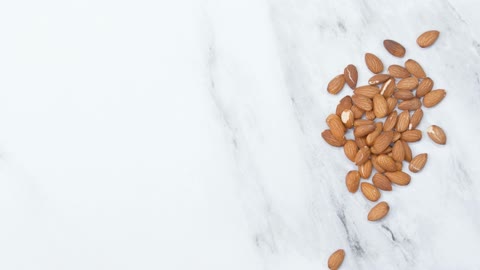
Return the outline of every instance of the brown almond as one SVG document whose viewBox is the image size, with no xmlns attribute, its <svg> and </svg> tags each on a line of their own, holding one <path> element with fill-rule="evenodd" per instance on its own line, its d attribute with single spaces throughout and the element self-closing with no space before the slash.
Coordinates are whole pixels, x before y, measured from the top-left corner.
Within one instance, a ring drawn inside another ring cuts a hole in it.
<svg viewBox="0 0 480 270">
<path fill-rule="evenodd" d="M 411 91 L 407 90 L 399 90 L 395 92 L 394 93 L 393 95 L 396 99 L 401 100 L 410 100 L 414 98 L 414 94 Z"/>
<path fill-rule="evenodd" d="M 360 182 L 360 177 L 361 177 L 359 172 L 355 170 L 352 170 L 348 172 L 345 179 L 347 188 L 349 192 L 354 193 L 358 190 Z"/>
<path fill-rule="evenodd" d="M 386 171 L 381 167 L 380 167 L 376 161 L 376 157 L 378 156 L 374 155 L 371 155 L 371 159 L 373 167 L 380 173 L 384 173 Z"/>
<path fill-rule="evenodd" d="M 395 80 L 394 78 L 390 78 L 383 84 L 380 90 L 380 94 L 387 98 L 391 96 L 394 92 L 396 86 L 395 84 Z"/>
<path fill-rule="evenodd" d="M 347 130 L 353 126 L 354 119 L 354 115 L 352 111 L 348 109 L 347 109 L 343 111 L 340 117 L 342 122 L 344 125 Z"/>
<path fill-rule="evenodd" d="M 402 171 L 397 171 L 393 172 L 386 172 L 385 175 L 391 182 L 397 185 L 407 185 L 410 183 L 411 177 L 406 173 Z"/>
<path fill-rule="evenodd" d="M 391 131 L 384 131 L 386 132 L 382 132 L 376 139 L 372 147 L 372 153 L 376 154 L 380 153 L 386 149 L 392 141 L 393 136 L 393 132 Z"/>
<path fill-rule="evenodd" d="M 433 88 L 434 83 L 432 79 L 427 77 L 428 78 L 424 78 L 419 84 L 416 90 L 416 96 L 418 97 L 422 97 L 429 93 Z"/>
<path fill-rule="evenodd" d="M 377 156 L 376 161 L 380 167 L 382 167 L 385 171 L 389 172 L 393 172 L 396 171 L 396 167 L 395 162 L 392 158 L 387 155 L 383 154 Z"/>
<path fill-rule="evenodd" d="M 375 74 L 382 72 L 384 68 L 383 62 L 375 55 L 371 53 L 366 53 L 365 56 L 365 62 L 367 66 L 367 68 L 373 73 L 377 73 Z"/>
<path fill-rule="evenodd" d="M 403 166 L 403 163 L 401 162 L 397 162 L 399 161 L 395 162 L 397 170 L 397 171 L 401 171 Z"/>
<path fill-rule="evenodd" d="M 354 104 L 351 108 L 351 112 L 352 111 L 354 115 L 354 119 L 360 119 L 363 115 L 366 112 L 355 105 Z"/>
<path fill-rule="evenodd" d="M 412 98 L 414 99 L 402 101 L 399 105 L 398 103 L 398 108 L 402 110 L 410 110 L 410 111 L 419 109 L 422 105 L 421 101 L 417 98 Z"/>
<path fill-rule="evenodd" d="M 354 127 L 356 127 L 364 125 L 373 125 L 375 124 L 373 120 L 365 119 L 356 119 L 358 120 L 354 120 Z"/>
<path fill-rule="evenodd" d="M 365 182 L 364 182 L 362 183 L 361 184 L 361 190 L 364 195 L 368 200 L 372 201 L 376 201 L 380 198 L 381 194 L 379 190 L 373 185 L 369 183 Z"/>
<path fill-rule="evenodd" d="M 354 94 L 352 97 L 353 104 L 365 111 L 369 111 L 373 109 L 372 101 L 371 99 L 367 97 L 362 95 L 358 95 Z"/>
<path fill-rule="evenodd" d="M 359 95 L 365 96 L 369 98 L 373 98 L 376 94 L 380 93 L 380 89 L 378 87 L 369 85 L 365 85 L 355 88 L 354 93 L 354 94 Z"/>
<path fill-rule="evenodd" d="M 396 98 L 392 97 L 388 97 L 387 100 L 388 109 L 388 113 L 390 113 L 396 108 L 398 101 Z"/>
<path fill-rule="evenodd" d="M 403 141 L 408 142 L 416 142 L 422 139 L 422 133 L 420 130 L 414 129 L 412 130 L 408 130 L 402 133 L 401 138 Z"/>
<path fill-rule="evenodd" d="M 422 79 L 426 77 L 426 75 L 421 65 L 416 61 L 412 59 L 408 59 L 405 63 L 405 66 L 408 71 L 414 76 L 417 78 Z"/>
<path fill-rule="evenodd" d="M 414 129 L 418 126 L 421 121 L 421 120 L 423 117 L 423 110 L 421 109 L 417 109 L 412 115 L 410 119 L 409 130 Z"/>
<path fill-rule="evenodd" d="M 443 145 L 446 144 L 446 135 L 442 128 L 436 125 L 433 125 L 427 128 L 427 133 L 428 135 L 435 143 Z"/>
<path fill-rule="evenodd" d="M 422 170 L 426 163 L 427 162 L 428 154 L 424 153 L 418 155 L 412 159 L 409 165 L 409 169 L 410 171 L 415 173 L 420 171 L 421 170 Z"/>
<path fill-rule="evenodd" d="M 327 117 L 326 121 L 332 133 L 337 139 L 341 139 L 344 138 L 345 132 L 346 131 L 344 126 L 339 116 L 335 114 L 331 114 Z"/>
<path fill-rule="evenodd" d="M 344 70 L 344 77 L 346 82 L 349 86 L 350 88 L 355 89 L 356 85 L 357 85 L 358 75 L 357 69 L 354 65 L 350 64 Z"/>
<path fill-rule="evenodd" d="M 386 191 L 390 191 L 392 190 L 392 186 L 390 180 L 384 175 L 380 173 L 375 173 L 372 179 L 373 185 L 379 189 L 382 190 Z"/>
<path fill-rule="evenodd" d="M 363 146 L 357 153 L 355 157 L 355 163 L 357 166 L 363 164 L 369 159 L 370 155 L 370 150 L 368 146 Z"/>
<path fill-rule="evenodd" d="M 341 114 L 344 110 L 348 110 L 351 109 L 352 105 L 352 101 L 351 97 L 347 95 L 348 96 L 343 97 L 340 101 L 336 108 L 336 114 L 339 116 L 341 116 Z"/>
<path fill-rule="evenodd" d="M 408 78 L 401 79 L 397 84 L 397 89 L 402 90 L 409 90 L 409 91 L 413 90 L 417 87 L 419 83 L 417 78 L 415 77 L 406 77 Z"/>
<path fill-rule="evenodd" d="M 377 85 L 386 82 L 389 78 L 390 80 L 391 76 L 387 74 L 377 74 L 373 76 L 367 82 L 371 85 Z"/>
<path fill-rule="evenodd" d="M 374 120 L 376 117 L 375 113 L 372 109 L 372 111 L 366 111 L 365 114 L 366 119 L 370 120 Z"/>
<path fill-rule="evenodd" d="M 412 158 L 412 152 L 410 147 L 407 142 L 403 141 L 402 142 L 404 148 L 405 156 L 405 161 L 406 161 L 410 162 Z"/>
<path fill-rule="evenodd" d="M 432 107 L 436 105 L 442 101 L 446 95 L 446 91 L 442 89 L 437 89 L 439 90 L 435 90 L 431 91 L 425 95 L 423 101 L 423 105 L 428 108 Z"/>
<path fill-rule="evenodd" d="M 367 160 L 365 163 L 359 166 L 358 165 L 358 170 L 360 174 L 361 178 L 366 179 L 368 179 L 370 176 L 372 172 L 373 166 L 371 160 Z"/>
<path fill-rule="evenodd" d="M 324 130 L 321 135 L 326 142 L 332 146 L 339 147 L 343 146 L 344 145 L 346 141 L 345 138 L 343 138 L 339 139 L 335 137 L 329 129 L 325 130 Z"/>
<path fill-rule="evenodd" d="M 399 139 L 398 142 L 397 140 L 392 148 L 392 157 L 395 161 L 402 162 L 405 158 L 405 153 L 403 145 L 401 141 Z"/>
<path fill-rule="evenodd" d="M 390 75 L 396 78 L 406 78 L 411 76 L 411 75 L 408 71 L 408 70 L 403 67 L 399 65 L 395 65 L 395 64 L 388 67 L 388 71 Z"/>
<path fill-rule="evenodd" d="M 390 131 L 395 127 L 397 120 L 398 116 L 397 115 L 397 111 L 392 111 L 385 121 L 384 125 L 383 126 L 383 130 L 386 131 Z"/>
<path fill-rule="evenodd" d="M 401 133 L 396 131 L 394 131 L 393 135 L 392 142 L 394 142 L 398 141 L 401 137 Z"/>
<path fill-rule="evenodd" d="M 363 148 L 361 147 L 367 146 L 366 139 L 365 137 L 355 137 L 355 143 L 357 144 L 358 148 Z"/>
<path fill-rule="evenodd" d="M 391 40 L 384 40 L 383 44 L 384 44 L 385 49 L 391 54 L 394 56 L 398 57 L 402 57 L 405 55 L 406 51 L 406 49 L 399 43 L 395 41 Z"/>
<path fill-rule="evenodd" d="M 369 134 L 368 134 L 366 138 L 366 142 L 368 146 L 372 146 L 377 137 L 379 136 L 383 129 L 383 125 L 382 122 L 379 122 L 375 123 L 375 130 Z"/>
<path fill-rule="evenodd" d="M 354 136 L 357 137 L 363 137 L 367 136 L 367 135 L 375 130 L 375 125 L 371 124 L 369 125 L 361 125 L 354 128 Z"/>
<path fill-rule="evenodd" d="M 371 209 L 368 214 L 368 217 L 367 217 L 369 221 L 376 221 L 381 219 L 385 217 L 388 213 L 390 208 L 389 207 L 388 203 L 384 202 L 380 202 Z"/>
<path fill-rule="evenodd" d="M 404 111 L 398 115 L 396 127 L 396 131 L 399 132 L 403 132 L 407 130 L 410 122 L 410 116 L 409 111 Z"/>
<path fill-rule="evenodd" d="M 380 153 L 378 154 L 387 154 L 391 153 L 392 149 L 392 147 L 388 146 L 387 148 Z"/>
<path fill-rule="evenodd" d="M 328 268 L 331 270 L 336 270 L 340 267 L 343 262 L 345 255 L 345 253 L 343 249 L 340 249 L 331 254 L 328 260 Z"/>
<path fill-rule="evenodd" d="M 373 98 L 373 111 L 376 117 L 378 118 L 382 118 L 386 116 L 388 111 L 388 107 L 387 103 L 385 99 L 382 95 L 378 94 L 376 94 Z"/>
<path fill-rule="evenodd" d="M 345 79 L 343 75 L 344 74 L 342 74 L 334 77 L 329 83 L 327 87 L 327 91 L 331 94 L 338 94 L 343 88 L 345 84 Z"/>
<path fill-rule="evenodd" d="M 431 30 L 423 33 L 417 38 L 417 43 L 420 47 L 425 48 L 430 46 L 434 44 L 437 39 L 438 39 L 440 32 L 435 30 Z"/>
<path fill-rule="evenodd" d="M 344 147 L 344 152 L 347 157 L 347 158 L 353 162 L 355 161 L 355 157 L 358 151 L 358 147 L 354 140 L 347 140 L 343 147 Z"/>
</svg>

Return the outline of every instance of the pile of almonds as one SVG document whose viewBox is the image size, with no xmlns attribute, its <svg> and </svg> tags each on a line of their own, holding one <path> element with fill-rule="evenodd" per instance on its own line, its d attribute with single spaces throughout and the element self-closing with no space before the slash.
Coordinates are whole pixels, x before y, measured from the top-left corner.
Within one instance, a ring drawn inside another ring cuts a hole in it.
<svg viewBox="0 0 480 270">
<path fill-rule="evenodd" d="M 416 129 L 423 117 L 422 106 L 428 108 L 434 107 L 442 101 L 446 95 L 445 90 L 439 89 L 433 90 L 434 81 L 428 77 L 420 64 L 416 60 L 408 59 L 403 66 L 397 65 L 390 65 L 387 69 L 387 73 L 383 73 L 384 67 L 382 60 L 372 53 L 365 53 L 365 62 L 368 69 L 374 74 L 368 81 L 368 85 L 357 86 L 358 72 L 356 67 L 351 64 L 344 69 L 344 73 L 333 78 L 328 85 L 327 91 L 332 94 L 338 94 L 346 83 L 353 91 L 353 95 L 347 95 L 342 98 L 336 108 L 336 112 L 328 116 L 326 120 L 329 129 L 322 132 L 322 136 L 327 143 L 336 147 L 342 147 L 347 158 L 357 166 L 357 170 L 351 170 L 346 174 L 345 183 L 349 192 L 354 193 L 360 188 L 364 196 L 372 202 L 377 202 L 381 196 L 381 191 L 392 191 L 392 184 L 404 186 L 410 183 L 411 177 L 403 167 L 403 161 L 407 162 L 409 171 L 415 173 L 420 171 L 426 164 L 428 155 L 424 152 L 414 156 L 409 145 L 422 139 L 422 131 Z M 386 216 L 390 209 L 389 203 L 383 201 L 372 207 L 367 216 L 368 221 L 377 221 Z M 431 46 L 438 39 L 439 31 L 432 30 L 421 34 L 417 39 L 417 44 L 423 48 Z M 407 52 L 404 46 L 394 40 L 384 40 L 384 46 L 389 53 L 400 58 Z M 427 134 L 436 144 L 446 144 L 446 136 L 442 128 L 433 125 L 427 128 Z M 329 269 L 338 269 L 343 261 L 346 252 L 340 249 L 331 255 L 328 263 Z M 353 138 L 347 138 L 348 134 L 349 129 L 353 129 Z M 372 182 L 368 181 L 373 173 Z"/>
</svg>

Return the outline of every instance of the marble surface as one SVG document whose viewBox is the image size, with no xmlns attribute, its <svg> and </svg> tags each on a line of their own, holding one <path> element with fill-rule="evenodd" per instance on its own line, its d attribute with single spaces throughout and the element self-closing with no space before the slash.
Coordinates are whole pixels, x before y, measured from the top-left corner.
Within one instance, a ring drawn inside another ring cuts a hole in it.
<svg viewBox="0 0 480 270">
<path fill-rule="evenodd" d="M 267 0 L 253 1 L 119 1 L 99 0 L 43 1 L 22 0 L 0 2 L 0 269 L 118 269 L 325 269 L 329 254 L 340 247 L 347 251 L 343 269 L 480 269 L 480 200 L 479 167 L 478 163 L 480 124 L 480 51 L 479 4 L 474 0 L 406 1 Z M 448 94 L 441 106 L 426 110 L 420 129 L 435 123 L 446 130 L 449 144 L 440 147 L 427 139 L 412 146 L 414 153 L 429 152 L 429 161 L 423 172 L 414 175 L 411 184 L 381 196 L 392 205 L 389 217 L 375 224 L 365 219 L 371 205 L 360 193 L 348 194 L 344 184 L 345 172 L 354 168 L 340 150 L 329 146 L 320 138 L 326 116 L 334 110 L 339 97 L 326 94 L 326 83 L 350 62 L 360 67 L 359 82 L 366 82 L 370 75 L 363 63 L 364 52 L 374 52 L 388 65 L 414 58 L 421 63 L 438 88 L 445 88 Z M 423 50 L 415 45 L 416 36 L 429 28 L 442 31 L 436 46 Z M 405 59 L 388 56 L 381 43 L 386 37 L 402 42 L 408 50 Z"/>
</svg>

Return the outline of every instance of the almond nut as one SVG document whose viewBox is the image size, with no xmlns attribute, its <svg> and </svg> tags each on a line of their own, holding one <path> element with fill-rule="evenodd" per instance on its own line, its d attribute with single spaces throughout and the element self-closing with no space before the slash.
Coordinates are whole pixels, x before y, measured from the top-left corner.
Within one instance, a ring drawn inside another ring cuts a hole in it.
<svg viewBox="0 0 480 270">
<path fill-rule="evenodd" d="M 397 171 L 393 172 L 386 172 L 385 175 L 391 182 L 397 185 L 407 185 L 410 183 L 411 177 L 406 173 L 402 171 Z"/>
<path fill-rule="evenodd" d="M 378 200 L 380 198 L 381 194 L 379 190 L 373 185 L 369 183 L 365 182 L 362 182 L 364 183 L 361 183 L 361 190 L 365 197 L 369 200 L 374 202 Z"/>
<path fill-rule="evenodd" d="M 381 60 L 375 55 L 371 53 L 366 53 L 365 56 L 365 62 L 369 70 L 374 73 L 379 73 L 383 71 L 384 67 L 384 66 Z"/>
<path fill-rule="evenodd" d="M 424 153 L 418 155 L 412 159 L 409 165 L 409 169 L 410 171 L 415 173 L 420 171 L 421 170 L 422 170 L 426 163 L 427 162 L 428 154 Z"/>
<path fill-rule="evenodd" d="M 431 30 L 423 33 L 417 38 L 417 43 L 420 47 L 425 48 L 430 46 L 434 44 L 437 39 L 438 39 L 440 32 L 435 30 Z"/>
<path fill-rule="evenodd" d="M 349 86 L 349 87 L 353 89 L 356 87 L 358 78 L 358 74 L 357 69 L 354 65 L 350 64 L 344 70 L 344 77 L 346 82 Z"/>
<path fill-rule="evenodd" d="M 446 135 L 442 128 L 438 127 L 440 126 L 433 125 L 428 128 L 427 129 L 427 133 L 428 135 L 435 143 L 443 145 L 446 144 Z"/>
<path fill-rule="evenodd" d="M 340 249 L 336 251 L 329 257 L 328 264 L 328 268 L 331 270 L 336 270 L 340 267 L 343 262 L 345 255 L 345 253 L 343 249 Z"/>
<path fill-rule="evenodd" d="M 346 185 L 349 192 L 354 193 L 358 190 L 360 182 L 360 174 L 358 171 L 352 170 L 348 172 L 346 176 Z"/>
<path fill-rule="evenodd" d="M 386 191 L 390 191 L 392 190 L 392 186 L 390 180 L 384 175 L 380 173 L 375 173 L 375 174 L 372 179 L 373 185 L 377 187 L 379 189 Z"/>
<path fill-rule="evenodd" d="M 368 214 L 368 217 L 367 217 L 369 221 L 376 221 L 381 219 L 387 215 L 389 211 L 389 207 L 388 203 L 384 202 L 380 202 L 371 209 Z"/>
<path fill-rule="evenodd" d="M 344 147 L 344 152 L 348 159 L 352 161 L 353 162 L 355 161 L 355 157 L 358 151 L 358 148 L 356 143 L 352 140 L 347 140 L 343 147 Z"/>
<path fill-rule="evenodd" d="M 428 108 L 432 107 L 436 105 L 442 101 L 446 95 L 446 91 L 442 89 L 437 89 L 439 90 L 435 90 L 431 91 L 425 95 L 423 101 L 423 105 Z"/>
<path fill-rule="evenodd" d="M 403 67 L 399 65 L 392 65 L 388 67 L 388 71 L 390 75 L 396 78 L 406 78 L 411 76 L 411 75 L 408 71 L 408 70 Z"/>
<path fill-rule="evenodd" d="M 399 43 L 395 41 L 391 40 L 384 40 L 384 46 L 388 52 L 394 56 L 398 57 L 402 57 L 405 55 L 406 51 L 406 49 Z"/>
<path fill-rule="evenodd" d="M 426 77 L 426 75 L 423 69 L 419 63 L 414 60 L 410 59 L 409 59 L 405 62 L 405 66 L 408 71 L 414 76 L 419 79 L 422 79 Z"/>
<path fill-rule="evenodd" d="M 329 83 L 327 87 L 327 91 L 331 94 L 338 94 L 343 88 L 345 83 L 345 79 L 343 75 L 344 74 L 342 74 L 334 77 Z"/>
</svg>

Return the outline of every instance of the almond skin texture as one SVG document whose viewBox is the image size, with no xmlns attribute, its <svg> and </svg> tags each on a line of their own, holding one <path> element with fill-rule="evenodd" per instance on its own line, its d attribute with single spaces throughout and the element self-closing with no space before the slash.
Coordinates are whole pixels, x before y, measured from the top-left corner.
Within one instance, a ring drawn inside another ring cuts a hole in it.
<svg viewBox="0 0 480 270">
<path fill-rule="evenodd" d="M 388 52 L 394 56 L 398 57 L 402 57 L 405 55 L 406 51 L 404 47 L 399 43 L 395 41 L 391 40 L 384 40 L 384 46 Z"/>
<path fill-rule="evenodd" d="M 370 149 L 367 147 L 369 146 L 363 146 L 357 153 L 355 157 L 355 164 L 358 166 L 363 164 L 369 159 L 370 155 Z"/>
<path fill-rule="evenodd" d="M 373 120 L 365 119 L 356 119 L 358 120 L 354 120 L 354 127 L 356 127 L 364 125 L 373 125 L 375 124 Z"/>
<path fill-rule="evenodd" d="M 354 170 L 352 170 L 348 172 L 346 176 L 346 185 L 349 192 L 354 193 L 358 190 L 360 182 L 360 177 L 361 177 L 359 172 Z"/>
<path fill-rule="evenodd" d="M 355 105 L 354 104 L 351 108 L 351 112 L 352 111 L 354 115 L 354 119 L 358 119 L 362 117 L 365 111 L 361 109 Z"/>
<path fill-rule="evenodd" d="M 355 161 L 355 157 L 358 151 L 358 148 L 356 143 L 352 140 L 347 140 L 343 147 L 344 147 L 344 152 L 348 159 L 353 162 Z"/>
<path fill-rule="evenodd" d="M 400 162 L 402 162 L 405 158 L 405 153 L 403 145 L 401 141 L 396 141 L 392 149 L 392 157 L 395 161 Z"/>
<path fill-rule="evenodd" d="M 376 221 L 381 219 L 387 215 L 390 209 L 388 203 L 384 202 L 380 202 L 371 209 L 368 214 L 368 217 L 367 217 L 369 221 Z"/>
<path fill-rule="evenodd" d="M 416 173 L 423 169 L 426 163 L 428 158 L 428 154 L 424 153 L 418 155 L 412 159 L 409 165 L 409 170 L 412 172 Z"/>
<path fill-rule="evenodd" d="M 353 103 L 351 97 L 347 95 L 348 96 L 343 97 L 340 101 L 336 108 L 336 114 L 340 116 L 341 116 L 341 114 L 344 110 L 351 109 Z"/>
<path fill-rule="evenodd" d="M 368 146 L 372 146 L 377 137 L 381 134 L 383 127 L 383 126 L 382 122 L 379 122 L 375 123 L 375 130 L 369 134 L 368 134 L 366 138 L 366 142 Z"/>
<path fill-rule="evenodd" d="M 361 95 L 353 95 L 352 98 L 353 104 L 365 111 L 369 111 L 372 110 L 373 106 L 372 101 L 371 99 L 365 96 Z"/>
<path fill-rule="evenodd" d="M 353 125 L 354 120 L 354 116 L 353 112 L 349 109 L 347 109 L 343 111 L 340 117 L 342 122 L 344 125 L 346 129 L 350 129 Z"/>
<path fill-rule="evenodd" d="M 375 113 L 372 109 L 372 111 L 366 111 L 365 114 L 366 119 L 370 120 L 374 120 L 376 117 Z"/>
<path fill-rule="evenodd" d="M 420 47 L 425 48 L 430 46 L 434 44 L 437 39 L 438 39 L 440 32 L 435 30 L 431 30 L 423 33 L 417 38 L 417 43 Z"/>
<path fill-rule="evenodd" d="M 422 97 L 429 93 L 433 88 L 434 83 L 432 79 L 427 77 L 428 78 L 424 78 L 419 84 L 416 90 L 416 93 L 415 93 L 417 97 Z"/>
<path fill-rule="evenodd" d="M 339 268 L 343 262 L 345 255 L 345 253 L 343 249 L 340 249 L 331 254 L 328 260 L 328 268 L 331 270 L 335 270 L 339 269 Z"/>
<path fill-rule="evenodd" d="M 367 136 L 367 135 L 375 130 L 375 125 L 371 124 L 369 125 L 364 125 L 358 126 L 354 128 L 354 136 L 357 137 L 363 137 Z"/>
<path fill-rule="evenodd" d="M 384 125 L 383 126 L 383 130 L 386 131 L 391 131 L 395 126 L 398 118 L 397 111 L 392 111 L 385 121 Z"/>
<path fill-rule="evenodd" d="M 405 157 L 405 161 L 406 161 L 410 162 L 412 158 L 412 153 L 411 149 L 408 144 L 407 142 L 403 141 L 401 141 L 404 148 Z"/>
<path fill-rule="evenodd" d="M 364 183 L 361 183 L 361 190 L 365 197 L 369 200 L 374 202 L 378 200 L 380 198 L 381 194 L 379 190 L 373 185 L 369 183 L 365 182 L 362 182 Z"/>
<path fill-rule="evenodd" d="M 407 90 L 399 90 L 395 92 L 394 93 L 394 97 L 399 100 L 410 100 L 414 98 L 414 94 L 411 91 Z"/>
<path fill-rule="evenodd" d="M 390 180 L 384 175 L 380 173 L 375 173 L 375 174 L 372 179 L 373 185 L 379 189 L 382 190 L 386 191 L 390 191 L 392 190 L 392 186 Z"/>
<path fill-rule="evenodd" d="M 361 178 L 366 179 L 370 178 L 370 176 L 372 172 L 373 166 L 371 160 L 367 160 L 365 163 L 359 166 L 358 165 L 358 170 L 360 174 Z"/>
<path fill-rule="evenodd" d="M 417 78 L 415 77 L 410 77 L 402 79 L 397 83 L 397 89 L 402 90 L 409 90 L 409 91 L 413 90 L 417 87 L 419 83 Z"/>
<path fill-rule="evenodd" d="M 401 162 L 397 162 L 395 163 L 396 165 L 397 171 L 401 171 L 403 167 L 403 163 Z"/>
<path fill-rule="evenodd" d="M 385 82 L 382 86 L 380 92 L 383 96 L 387 98 L 391 96 L 394 92 L 395 88 L 395 79 L 393 78 L 391 78 Z"/>
<path fill-rule="evenodd" d="M 403 132 L 407 130 L 410 122 L 410 116 L 409 111 L 404 111 L 398 115 L 396 127 L 396 131 L 399 132 Z"/>
<path fill-rule="evenodd" d="M 385 171 L 389 172 L 393 172 L 397 170 L 395 163 L 395 161 L 390 157 L 384 154 L 380 154 L 382 155 L 378 155 L 376 161 L 380 167 L 382 167 Z"/>
<path fill-rule="evenodd" d="M 369 98 L 373 98 L 375 95 L 380 93 L 380 89 L 378 87 L 369 85 L 365 85 L 355 88 L 354 93 L 354 94 L 359 95 L 365 96 Z"/>
<path fill-rule="evenodd" d="M 328 130 L 323 131 L 321 135 L 326 142 L 332 146 L 339 147 L 343 146 L 344 145 L 346 141 L 345 138 L 339 139 L 334 136 L 333 135 L 331 131 L 327 129 Z"/>
<path fill-rule="evenodd" d="M 407 185 L 410 183 L 411 177 L 406 173 L 402 171 L 398 171 L 394 172 L 386 172 L 385 175 L 391 182 L 397 185 Z"/>
<path fill-rule="evenodd" d="M 384 68 L 383 62 L 375 55 L 371 53 L 366 53 L 365 56 L 365 62 L 367 66 L 367 67 L 371 72 L 376 74 L 382 72 Z"/>
<path fill-rule="evenodd" d="M 409 130 L 414 129 L 418 126 L 421 121 L 423 117 L 423 110 L 421 109 L 417 109 L 412 115 L 410 119 Z"/>
<path fill-rule="evenodd" d="M 423 101 L 423 105 L 428 108 L 432 107 L 436 105 L 442 101 L 446 95 L 446 91 L 442 89 L 437 89 L 439 90 L 434 90 L 425 95 Z"/>
<path fill-rule="evenodd" d="M 388 67 L 388 71 L 390 75 L 396 78 L 406 78 L 411 76 L 411 75 L 408 71 L 408 70 L 403 67 L 399 65 L 392 65 Z"/>
<path fill-rule="evenodd" d="M 371 150 L 373 154 L 378 154 L 385 150 L 389 145 L 392 141 L 393 137 L 393 132 L 391 131 L 384 131 L 386 132 L 382 132 L 376 139 L 373 145 Z"/>
<path fill-rule="evenodd" d="M 343 137 L 344 139 L 345 131 L 346 131 L 344 126 L 339 116 L 335 114 L 331 114 L 327 117 L 326 121 L 334 137 L 341 140 Z"/>
<path fill-rule="evenodd" d="M 382 118 L 386 116 L 388 112 L 388 107 L 387 103 L 385 99 L 382 95 L 378 94 L 376 94 L 373 98 L 373 111 L 376 117 L 378 118 Z"/>
<path fill-rule="evenodd" d="M 401 137 L 401 133 L 396 131 L 394 131 L 393 136 L 392 142 L 394 142 L 398 141 Z"/>
<path fill-rule="evenodd" d="M 371 155 L 371 159 L 373 167 L 380 173 L 384 173 L 386 171 L 381 167 L 380 167 L 376 161 L 376 155 Z"/>
<path fill-rule="evenodd" d="M 422 139 L 422 132 L 419 130 L 415 129 L 413 130 L 408 130 L 402 133 L 401 139 L 406 142 L 416 142 Z"/>
<path fill-rule="evenodd" d="M 440 126 L 433 125 L 427 128 L 427 133 L 430 138 L 436 143 L 438 144 L 445 145 L 446 143 L 446 135 L 442 128 L 438 127 Z"/>
<path fill-rule="evenodd" d="M 412 59 L 408 59 L 405 63 L 405 66 L 408 71 L 414 76 L 419 79 L 422 79 L 426 77 L 426 73 L 424 71 L 422 67 L 419 63 Z"/>
<path fill-rule="evenodd" d="M 383 83 L 389 79 L 391 78 L 391 76 L 387 74 L 376 74 L 369 79 L 368 83 L 371 85 L 377 85 Z"/>
<path fill-rule="evenodd" d="M 357 69 L 354 65 L 350 64 L 344 70 L 344 77 L 346 82 L 349 86 L 349 87 L 353 89 L 356 87 L 358 78 L 358 74 Z"/>
<path fill-rule="evenodd" d="M 345 79 L 343 75 L 344 74 L 342 74 L 334 77 L 329 83 L 327 87 L 327 91 L 331 94 L 338 94 L 343 88 L 345 83 Z"/>
<path fill-rule="evenodd" d="M 388 97 L 387 100 L 388 109 L 388 113 L 390 113 L 396 108 L 398 101 L 396 98 L 392 97 Z"/>
<path fill-rule="evenodd" d="M 365 146 L 367 146 L 366 139 L 365 137 L 355 137 L 355 141 L 358 147 L 361 148 Z"/>
<path fill-rule="evenodd" d="M 402 110 L 408 110 L 410 111 L 419 109 L 422 105 L 421 101 L 417 98 L 412 98 L 414 99 L 402 101 L 399 105 L 398 103 L 398 108 Z"/>
</svg>

